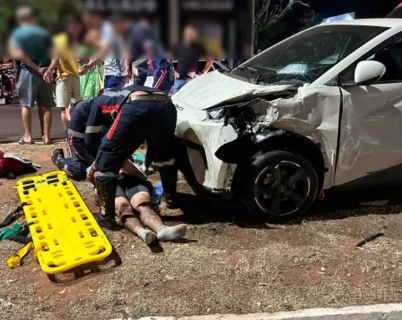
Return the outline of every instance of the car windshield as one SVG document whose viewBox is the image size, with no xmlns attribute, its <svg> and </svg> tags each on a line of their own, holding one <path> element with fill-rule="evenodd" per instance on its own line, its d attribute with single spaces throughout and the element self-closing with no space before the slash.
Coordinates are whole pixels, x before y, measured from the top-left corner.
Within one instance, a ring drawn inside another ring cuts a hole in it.
<svg viewBox="0 0 402 320">
<path fill-rule="evenodd" d="M 275 85 L 292 85 L 298 87 L 308 85 L 316 80 L 331 68 L 357 49 L 387 29 L 383 27 L 354 25 L 328 25 L 310 29 L 269 49 L 232 71 L 233 75 L 239 76 L 253 83 Z"/>
</svg>

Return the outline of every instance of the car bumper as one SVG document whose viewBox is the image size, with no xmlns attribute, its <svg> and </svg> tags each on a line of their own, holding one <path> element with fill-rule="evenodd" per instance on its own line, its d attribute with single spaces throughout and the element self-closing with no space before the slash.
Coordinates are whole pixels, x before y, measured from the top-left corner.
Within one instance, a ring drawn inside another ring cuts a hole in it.
<svg viewBox="0 0 402 320">
<path fill-rule="evenodd" d="M 232 180 L 236 165 L 225 163 L 216 157 L 215 153 L 221 146 L 235 140 L 238 136 L 231 126 L 224 126 L 222 122 L 218 123 L 210 120 L 198 121 L 192 121 L 188 119 L 185 112 L 178 112 L 178 124 L 176 130 L 176 135 L 182 138 L 185 142 L 187 150 L 187 154 L 191 165 L 191 168 L 195 176 L 197 183 L 205 188 L 217 193 L 230 191 Z"/>
</svg>

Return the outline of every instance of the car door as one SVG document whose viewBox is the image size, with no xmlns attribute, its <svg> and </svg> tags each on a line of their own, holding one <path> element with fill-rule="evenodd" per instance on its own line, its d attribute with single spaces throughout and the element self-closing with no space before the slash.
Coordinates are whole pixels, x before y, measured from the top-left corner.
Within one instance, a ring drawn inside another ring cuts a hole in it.
<svg viewBox="0 0 402 320">
<path fill-rule="evenodd" d="M 340 78 L 343 104 L 340 126 L 340 133 L 339 146 L 335 178 L 335 185 L 366 187 L 380 185 L 402 184 L 402 173 L 402 37 L 399 36 L 383 46 L 371 52 L 360 60 L 373 60 L 383 63 L 386 68 L 386 74 L 377 82 L 365 85 L 358 85 L 353 82 L 356 63 L 343 73 Z"/>
</svg>

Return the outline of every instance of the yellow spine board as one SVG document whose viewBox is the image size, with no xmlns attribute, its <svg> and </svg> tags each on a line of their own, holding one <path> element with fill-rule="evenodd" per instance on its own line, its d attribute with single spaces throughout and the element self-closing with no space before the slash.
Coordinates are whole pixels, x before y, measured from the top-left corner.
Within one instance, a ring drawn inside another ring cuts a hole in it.
<svg viewBox="0 0 402 320">
<path fill-rule="evenodd" d="M 112 246 L 92 215 L 85 203 L 73 184 L 64 172 L 57 171 L 38 176 L 31 177 L 19 180 L 16 185 L 21 202 L 25 202 L 29 204 L 23 208 L 27 221 L 35 223 L 30 226 L 30 230 L 38 260 L 43 271 L 49 274 L 55 274 L 69 270 L 80 265 L 104 259 L 112 253 Z"/>
</svg>

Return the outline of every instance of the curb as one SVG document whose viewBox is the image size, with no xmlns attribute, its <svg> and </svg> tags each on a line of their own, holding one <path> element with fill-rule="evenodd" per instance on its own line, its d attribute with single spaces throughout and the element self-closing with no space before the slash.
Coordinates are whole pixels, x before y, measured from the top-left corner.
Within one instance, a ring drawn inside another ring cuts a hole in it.
<svg viewBox="0 0 402 320">
<path fill-rule="evenodd" d="M 213 315 L 182 317 L 178 318 L 172 317 L 144 317 L 137 320 L 402 320 L 402 304 L 380 304 L 382 305 L 361 306 L 341 308 L 342 309 L 310 309 L 291 312 L 282 312 L 270 314 L 266 313 L 262 313 L 242 315 L 223 315 L 219 314 Z M 133 318 L 117 318 L 112 320 L 136 320 Z"/>
</svg>

